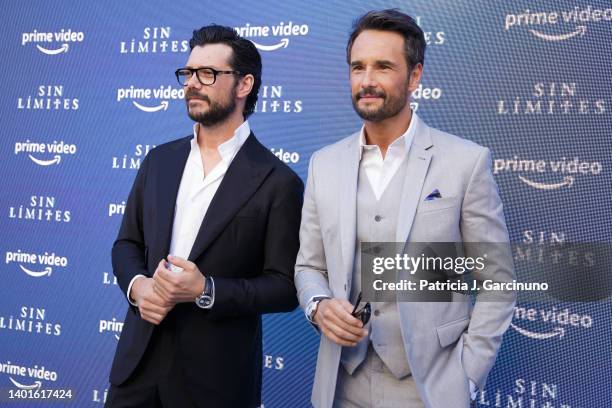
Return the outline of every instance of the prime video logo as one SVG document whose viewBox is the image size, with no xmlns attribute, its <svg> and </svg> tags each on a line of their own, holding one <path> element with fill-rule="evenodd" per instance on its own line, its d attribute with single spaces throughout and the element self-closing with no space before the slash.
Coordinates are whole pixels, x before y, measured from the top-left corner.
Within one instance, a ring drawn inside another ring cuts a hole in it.
<svg viewBox="0 0 612 408">
<path fill-rule="evenodd" d="M 571 159 L 564 157 L 559 160 L 526 159 L 515 156 L 510 159 L 500 158 L 494 160 L 494 165 L 493 174 L 496 175 L 503 173 L 518 173 L 518 178 L 524 183 L 533 188 L 541 190 L 555 190 L 565 187 L 570 189 L 575 182 L 577 176 L 587 177 L 588 176 L 597 176 L 601 174 L 603 170 L 603 166 L 601 162 L 597 161 L 586 161 L 575 157 Z M 557 175 L 563 178 L 548 182 L 534 180 L 531 175 L 543 175 L 548 173 Z"/>
<path fill-rule="evenodd" d="M 306 36 L 309 32 L 309 26 L 305 24 L 294 24 L 291 20 L 286 25 L 283 21 L 275 25 L 265 25 L 259 26 L 248 23 L 240 27 L 235 27 L 235 29 L 241 37 L 249 39 L 254 44 L 257 49 L 264 51 L 274 51 L 288 46 L 290 41 L 288 37 L 295 36 Z M 261 44 L 250 39 L 254 37 L 284 37 L 278 43 L 272 44 Z"/>
<path fill-rule="evenodd" d="M 42 166 L 59 165 L 63 155 L 75 155 L 77 152 L 77 145 L 67 143 L 62 140 L 58 142 L 54 140 L 52 143 L 33 142 L 28 139 L 24 142 L 15 142 L 14 152 L 15 156 L 24 153 L 37 165 Z M 54 156 L 50 159 L 45 160 L 35 155 L 43 155 L 45 154 L 50 154 Z"/>
<path fill-rule="evenodd" d="M 570 10 L 562 11 L 532 11 L 528 9 L 522 12 L 514 14 L 507 14 L 505 18 L 505 31 L 518 27 L 527 27 L 529 32 L 536 37 L 546 41 L 563 41 L 578 36 L 584 36 L 587 30 L 587 23 L 593 23 L 608 22 L 612 21 L 612 8 L 602 9 L 593 8 L 590 4 L 587 8 L 581 8 L 577 6 Z M 552 26 L 554 31 L 562 31 L 557 33 L 545 32 L 541 31 L 541 26 Z M 563 24 L 572 26 L 569 29 L 559 30 L 558 26 Z"/>
<path fill-rule="evenodd" d="M 35 365 L 32 367 L 23 366 L 6 361 L 6 363 L 0 363 L 0 372 L 8 375 L 10 380 L 13 384 L 13 385 L 19 389 L 39 389 L 42 385 L 42 380 L 56 382 L 58 378 L 57 372 L 49 370 L 42 366 Z M 32 384 L 25 384 L 25 381 L 20 378 L 18 382 L 14 377 L 24 377 L 35 380 Z"/>
<path fill-rule="evenodd" d="M 107 332 L 113 333 L 115 340 L 119 340 L 124 323 L 120 321 L 113 317 L 112 320 L 99 320 L 99 326 L 98 330 L 100 334 Z"/>
<path fill-rule="evenodd" d="M 84 33 L 70 29 L 61 29 L 60 31 L 54 32 L 40 32 L 37 30 L 22 33 L 21 40 L 21 45 L 34 44 L 39 51 L 47 55 L 56 55 L 69 52 L 70 47 L 70 43 L 76 43 L 83 42 L 84 38 Z"/>
<path fill-rule="evenodd" d="M 169 105 L 169 100 L 184 99 L 184 89 L 172 88 L 170 85 L 164 86 L 163 85 L 157 88 L 138 88 L 131 86 L 128 88 L 118 88 L 116 102 L 120 102 L 125 99 L 131 100 L 132 104 L 141 111 L 149 113 L 157 112 L 163 110 L 167 110 Z M 150 100 L 153 99 L 162 99 L 159 105 L 149 106 L 137 102 L 137 100 Z"/>
<path fill-rule="evenodd" d="M 515 307 L 514 320 L 510 325 L 515 331 L 528 338 L 538 340 L 544 340 L 556 338 L 561 340 L 566 334 L 566 330 L 570 328 L 575 328 L 590 329 L 593 325 L 593 319 L 590 315 L 574 313 L 567 308 L 560 310 L 553 306 L 550 310 L 519 307 Z M 539 323 L 538 325 L 551 325 L 555 327 L 545 330 L 526 329 L 524 324 L 518 322 L 534 322 L 526 324 L 531 325 Z"/>
<path fill-rule="evenodd" d="M 23 272 L 29 276 L 37 278 L 45 276 L 51 276 L 54 267 L 60 267 L 64 268 L 68 266 L 68 258 L 56 255 L 53 251 L 50 255 L 47 251 L 43 254 L 37 253 L 30 253 L 19 251 L 7 251 L 5 255 L 5 264 L 16 263 Z"/>
</svg>

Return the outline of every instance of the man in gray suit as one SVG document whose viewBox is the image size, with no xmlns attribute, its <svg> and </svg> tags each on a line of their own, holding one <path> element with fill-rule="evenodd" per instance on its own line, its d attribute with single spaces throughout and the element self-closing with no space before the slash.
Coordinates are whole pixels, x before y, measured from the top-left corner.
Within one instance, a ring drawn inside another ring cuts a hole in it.
<svg viewBox="0 0 612 408">
<path fill-rule="evenodd" d="M 485 302 L 480 293 L 474 305 L 466 295 L 458 302 L 372 302 L 372 317 L 366 326 L 353 312 L 361 290 L 360 263 L 360 243 L 365 242 L 469 242 L 508 243 L 508 235 L 498 191 L 490 169 L 491 156 L 487 148 L 429 127 L 410 109 L 409 96 L 418 86 L 423 70 L 425 47 L 424 35 L 414 19 L 396 10 L 371 11 L 355 22 L 347 47 L 353 106 L 365 123 L 360 131 L 313 154 L 310 163 L 300 231 L 300 248 L 296 262 L 295 281 L 300 302 L 309 320 L 322 332 L 312 398 L 314 407 L 398 407 L 461 408 L 469 405 L 477 389 L 484 386 L 513 313 L 515 293 L 507 293 L 493 302 Z M 512 281 L 514 272 L 511 262 L 494 262 L 474 278 Z"/>
</svg>

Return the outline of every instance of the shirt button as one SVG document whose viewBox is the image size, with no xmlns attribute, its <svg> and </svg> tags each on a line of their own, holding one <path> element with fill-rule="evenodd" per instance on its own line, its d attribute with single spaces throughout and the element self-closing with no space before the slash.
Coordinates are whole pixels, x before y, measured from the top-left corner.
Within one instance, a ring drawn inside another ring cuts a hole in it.
<svg viewBox="0 0 612 408">
<path fill-rule="evenodd" d="M 375 316 L 379 316 L 380 315 L 380 311 L 378 309 L 374 311 L 374 314 Z"/>
<path fill-rule="evenodd" d="M 380 222 L 382 219 L 383 218 L 379 215 L 376 215 L 374 218 L 376 222 Z"/>
</svg>

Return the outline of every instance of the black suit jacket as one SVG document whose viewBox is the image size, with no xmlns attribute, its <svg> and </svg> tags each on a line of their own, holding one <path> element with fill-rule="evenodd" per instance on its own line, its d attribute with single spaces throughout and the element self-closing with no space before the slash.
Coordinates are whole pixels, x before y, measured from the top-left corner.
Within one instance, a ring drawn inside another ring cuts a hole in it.
<svg viewBox="0 0 612 408">
<path fill-rule="evenodd" d="M 298 249 L 303 186 L 301 179 L 257 140 L 252 132 L 232 161 L 207 211 L 188 259 L 196 264 L 203 274 L 213 277 L 215 282 L 215 301 L 211 310 L 203 310 L 194 303 L 177 304 L 166 318 L 174 320 L 176 352 L 177 362 L 183 370 L 187 388 L 195 401 L 205 402 L 205 406 L 251 407 L 260 405 L 262 352 L 260 314 L 291 311 L 298 305 L 293 280 L 295 260 Z M 150 151 L 142 163 L 129 196 L 120 230 L 112 251 L 113 270 L 120 287 L 126 295 L 129 283 L 137 273 L 152 277 L 160 260 L 168 255 L 177 194 L 190 148 L 190 136 L 160 146 Z M 110 375 L 110 383 L 120 385 L 130 377 L 143 355 L 155 326 L 141 319 L 138 309 L 130 305 L 126 317 Z"/>
</svg>

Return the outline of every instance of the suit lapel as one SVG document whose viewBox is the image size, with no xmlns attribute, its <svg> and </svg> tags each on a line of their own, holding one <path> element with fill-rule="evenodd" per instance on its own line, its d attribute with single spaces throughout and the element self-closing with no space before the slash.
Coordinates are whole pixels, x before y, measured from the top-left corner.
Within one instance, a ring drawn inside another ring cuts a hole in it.
<svg viewBox="0 0 612 408">
<path fill-rule="evenodd" d="M 224 229 L 238 211 L 257 190 L 263 181 L 273 168 L 272 164 L 268 161 L 264 160 L 267 156 L 261 151 L 266 149 L 259 143 L 252 132 L 232 161 L 221 183 L 212 200 L 201 225 L 188 259 L 192 261 L 197 259 Z"/>
<path fill-rule="evenodd" d="M 356 230 L 357 216 L 356 211 L 357 189 L 360 155 L 361 148 L 359 144 L 359 137 L 360 133 L 358 132 L 351 137 L 344 160 L 341 166 L 342 172 L 340 181 L 341 185 L 340 190 L 341 194 L 338 200 L 339 205 L 340 235 L 342 262 L 347 283 L 346 290 L 347 297 L 350 292 L 356 240 Z"/>
<path fill-rule="evenodd" d="M 416 120 L 415 125 L 415 133 L 413 143 L 409 150 L 406 174 L 403 185 L 396 234 L 396 242 L 406 242 L 410 232 L 428 168 L 433 154 L 428 150 L 432 145 L 429 127 L 422 122 L 415 114 L 411 120 Z"/>
<path fill-rule="evenodd" d="M 174 221 L 176 201 L 183 173 L 191 148 L 190 140 L 194 137 L 191 136 L 178 143 L 169 151 L 169 155 L 164 157 L 164 161 L 157 170 L 158 171 L 157 178 L 161 181 L 157 184 L 156 205 L 157 220 L 160 220 L 159 227 L 159 248 L 161 255 L 160 259 L 168 254 L 170 246 L 172 228 Z"/>
</svg>

